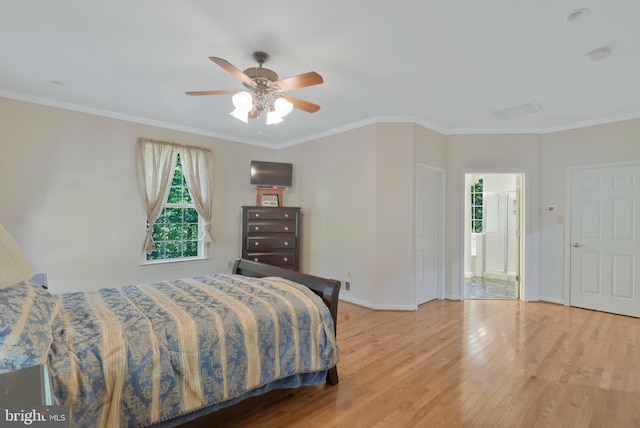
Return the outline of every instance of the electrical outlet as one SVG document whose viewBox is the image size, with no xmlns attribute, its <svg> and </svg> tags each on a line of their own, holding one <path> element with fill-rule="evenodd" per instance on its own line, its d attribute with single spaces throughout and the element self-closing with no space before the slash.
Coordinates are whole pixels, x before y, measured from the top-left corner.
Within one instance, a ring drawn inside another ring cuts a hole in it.
<svg viewBox="0 0 640 428">
<path fill-rule="evenodd" d="M 345 289 L 346 291 L 350 291 L 350 283 L 349 281 L 345 281 L 344 283 L 345 285 Z"/>
</svg>

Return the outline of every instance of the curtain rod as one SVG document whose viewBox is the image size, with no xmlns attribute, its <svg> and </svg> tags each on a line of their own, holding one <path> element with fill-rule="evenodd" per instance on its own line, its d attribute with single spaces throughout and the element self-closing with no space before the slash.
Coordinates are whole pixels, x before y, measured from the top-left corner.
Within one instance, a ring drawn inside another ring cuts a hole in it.
<svg viewBox="0 0 640 428">
<path fill-rule="evenodd" d="M 182 144 L 166 141 L 152 139 L 144 137 L 139 137 L 137 142 L 149 142 L 162 144 L 176 146 L 174 147 L 179 147 L 199 150 L 212 152 L 212 150 L 208 148 L 196 146 L 194 146 Z"/>
</svg>

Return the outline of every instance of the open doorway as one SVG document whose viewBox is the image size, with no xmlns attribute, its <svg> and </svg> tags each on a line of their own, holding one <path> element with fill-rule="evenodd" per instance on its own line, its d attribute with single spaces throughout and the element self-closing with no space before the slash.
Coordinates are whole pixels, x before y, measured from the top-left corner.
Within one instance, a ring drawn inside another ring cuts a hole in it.
<svg viewBox="0 0 640 428">
<path fill-rule="evenodd" d="M 522 206 L 523 173 L 466 173 L 465 178 L 465 222 L 464 259 L 464 299 L 519 299 L 524 295 L 521 281 L 523 244 L 521 240 L 521 229 L 524 222 Z"/>
</svg>

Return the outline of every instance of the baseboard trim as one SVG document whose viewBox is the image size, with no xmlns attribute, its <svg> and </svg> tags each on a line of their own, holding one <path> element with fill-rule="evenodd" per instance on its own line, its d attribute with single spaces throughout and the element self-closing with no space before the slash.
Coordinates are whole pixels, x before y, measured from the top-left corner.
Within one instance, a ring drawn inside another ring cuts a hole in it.
<svg viewBox="0 0 640 428">
<path fill-rule="evenodd" d="M 375 304 L 358 299 L 342 295 L 339 298 L 340 300 L 360 306 L 375 310 L 407 311 L 413 311 L 417 310 L 417 307 L 409 305 L 381 305 Z M 535 302 L 539 301 L 564 305 L 563 299 L 540 296 L 541 297 L 533 298 L 525 301 L 528 302 Z M 445 296 L 446 300 L 462 301 L 461 296 L 449 294 Z"/>
<path fill-rule="evenodd" d="M 565 304 L 563 299 L 554 298 L 541 296 L 539 297 L 539 301 L 547 302 L 552 303 L 564 305 Z"/>
<path fill-rule="evenodd" d="M 409 305 L 379 305 L 357 299 L 348 296 L 340 295 L 339 299 L 349 303 L 375 310 L 381 310 L 404 311 L 416 311 L 417 307 Z"/>
</svg>

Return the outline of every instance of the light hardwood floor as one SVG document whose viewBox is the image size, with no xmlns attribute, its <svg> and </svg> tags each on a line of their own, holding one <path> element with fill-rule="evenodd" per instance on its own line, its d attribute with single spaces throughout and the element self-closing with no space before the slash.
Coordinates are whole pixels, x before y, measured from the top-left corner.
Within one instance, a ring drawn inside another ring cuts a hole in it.
<svg viewBox="0 0 640 428">
<path fill-rule="evenodd" d="M 435 301 L 422 305 L 417 312 L 374 311 L 340 301 L 338 328 L 338 339 L 342 353 L 338 369 L 341 381 L 337 386 L 306 387 L 286 393 L 265 407 L 234 419 L 228 427 L 459 427 L 640 427 L 640 320 L 633 318 L 545 303 L 491 300 Z"/>
</svg>

